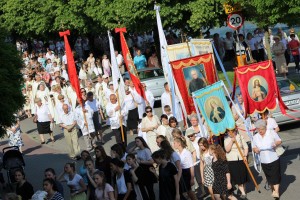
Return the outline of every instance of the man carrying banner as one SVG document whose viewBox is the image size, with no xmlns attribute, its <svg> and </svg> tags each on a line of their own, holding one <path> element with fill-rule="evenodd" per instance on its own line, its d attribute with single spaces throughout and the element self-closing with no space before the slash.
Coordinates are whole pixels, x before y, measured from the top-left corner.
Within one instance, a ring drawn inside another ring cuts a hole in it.
<svg viewBox="0 0 300 200">
<path fill-rule="evenodd" d="M 124 104 L 120 106 L 117 101 L 117 97 L 115 94 L 111 94 L 110 97 L 110 102 L 107 104 L 106 109 L 107 115 L 108 115 L 112 131 L 115 136 L 116 140 L 116 143 L 123 143 L 126 147 L 127 143 L 127 135 L 128 134 L 124 134 L 124 143 L 122 140 L 122 130 L 120 129 L 123 129 L 124 133 L 126 133 L 126 123 L 128 112 L 128 110 Z M 122 120 L 122 124 L 121 126 L 120 124 L 120 119 Z M 121 128 L 121 127 L 122 126 L 124 127 Z"/>
</svg>

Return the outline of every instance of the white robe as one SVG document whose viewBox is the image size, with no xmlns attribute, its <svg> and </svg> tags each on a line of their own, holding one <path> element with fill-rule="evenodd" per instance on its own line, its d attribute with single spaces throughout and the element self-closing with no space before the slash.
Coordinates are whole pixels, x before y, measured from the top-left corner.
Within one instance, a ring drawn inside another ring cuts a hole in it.
<svg viewBox="0 0 300 200">
<path fill-rule="evenodd" d="M 162 94 L 161 99 L 161 105 L 163 114 L 165 114 L 164 110 L 164 106 L 169 105 L 171 109 L 172 113 L 173 113 L 172 103 L 171 98 L 171 93 L 167 93 L 166 91 Z M 181 107 L 180 102 L 177 96 L 175 96 L 176 115 L 177 116 L 175 116 L 178 122 L 184 121 L 183 120 L 182 111 Z"/>
<path fill-rule="evenodd" d="M 87 128 L 84 124 L 84 117 L 81 105 L 80 105 L 76 107 L 75 112 L 75 118 L 80 129 L 81 129 L 83 136 L 88 135 L 90 133 L 96 132 L 95 131 L 93 120 L 93 111 L 89 106 L 85 106 L 85 108 L 87 111 L 85 114 L 88 126 Z"/>
<path fill-rule="evenodd" d="M 74 111 L 76 107 L 77 98 L 77 94 L 76 93 L 72 88 L 70 85 L 67 89 L 67 96 L 71 105 L 72 111 Z"/>
<path fill-rule="evenodd" d="M 154 106 L 155 100 L 153 93 L 149 90 L 146 90 L 145 93 L 147 100 L 148 101 L 150 106 L 152 107 L 152 112 L 154 116 L 155 114 Z"/>
<path fill-rule="evenodd" d="M 110 102 L 109 102 L 106 107 L 106 112 L 109 118 L 109 124 L 110 122 L 111 129 L 116 129 L 120 128 L 120 117 L 119 119 L 120 113 L 122 116 L 122 124 L 125 126 L 127 126 L 126 122 L 127 120 L 128 111 L 125 104 L 123 104 L 121 108 L 121 114 L 120 112 L 120 111 L 115 111 L 115 109 L 118 105 L 118 103 L 113 104 Z"/>
</svg>

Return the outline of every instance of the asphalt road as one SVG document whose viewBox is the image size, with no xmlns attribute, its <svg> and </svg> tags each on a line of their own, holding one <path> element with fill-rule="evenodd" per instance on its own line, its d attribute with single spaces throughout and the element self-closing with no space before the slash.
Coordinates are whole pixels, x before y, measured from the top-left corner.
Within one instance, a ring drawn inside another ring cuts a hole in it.
<svg viewBox="0 0 300 200">
<path fill-rule="evenodd" d="M 62 130 L 58 127 L 55 128 L 55 136 L 56 142 L 53 144 L 50 142 L 45 145 L 41 146 L 39 140 L 35 124 L 32 121 L 32 119 L 26 119 L 21 122 L 21 128 L 23 132 L 23 139 L 25 144 L 24 149 L 24 157 L 26 165 L 25 169 L 27 180 L 33 184 L 35 190 L 42 189 L 43 172 L 46 168 L 50 167 L 54 168 L 57 173 L 58 174 L 62 172 L 64 164 L 71 161 L 68 157 L 66 144 L 63 137 Z M 283 145 L 287 147 L 287 150 L 281 159 L 282 173 L 282 185 L 280 189 L 281 197 L 282 200 L 291 199 L 299 199 L 297 192 L 300 186 L 300 180 L 299 182 L 300 174 L 299 169 L 300 163 L 299 159 L 300 145 L 300 123 L 296 121 L 296 123 L 284 125 L 279 128 L 281 128 L 280 135 L 283 141 Z M 260 187 L 261 193 L 260 194 L 256 191 L 251 180 L 247 186 L 248 195 L 248 199 L 263 200 L 273 199 L 271 196 L 271 192 L 263 189 L 264 183 L 262 183 L 262 174 L 257 174 L 252 166 L 251 169 Z M 105 134 L 104 138 L 106 142 L 104 146 L 108 154 L 110 154 L 110 146 L 116 142 L 108 127 L 107 128 L 104 133 Z M 2 148 L 7 147 L 7 138 L 3 138 L 0 143 Z M 69 199 L 69 191 L 65 184 L 65 199 Z M 82 137 L 79 138 L 80 146 L 84 149 L 84 143 Z M 133 141 L 135 136 L 128 136 L 129 145 Z M 156 108 L 155 111 L 160 117 L 161 112 L 161 108 Z M 82 161 L 77 161 L 77 168 L 82 165 Z M 50 138 L 46 136 L 46 141 Z M 7 173 L 4 169 L 3 173 Z"/>
</svg>

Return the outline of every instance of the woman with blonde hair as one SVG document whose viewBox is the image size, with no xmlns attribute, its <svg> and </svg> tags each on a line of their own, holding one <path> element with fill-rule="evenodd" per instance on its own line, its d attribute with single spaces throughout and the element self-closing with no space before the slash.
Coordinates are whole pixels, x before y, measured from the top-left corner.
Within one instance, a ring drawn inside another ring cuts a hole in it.
<svg viewBox="0 0 300 200">
<path fill-rule="evenodd" d="M 198 144 L 200 149 L 200 159 L 201 157 L 200 164 L 200 170 L 202 181 L 202 182 L 206 188 L 207 187 L 210 194 L 212 200 L 216 200 L 215 199 L 213 192 L 213 188 L 212 188 L 214 181 L 214 173 L 212 167 L 212 161 L 213 157 L 210 155 L 209 150 L 209 144 L 207 139 L 202 137 L 198 140 Z"/>
<path fill-rule="evenodd" d="M 177 149 L 181 160 L 182 174 L 182 175 L 184 186 L 181 186 L 182 191 L 180 192 L 187 192 L 188 195 L 191 200 L 196 200 L 196 198 L 195 194 L 192 189 L 192 187 L 195 183 L 194 182 L 194 173 L 193 158 L 191 152 L 186 149 L 187 145 L 186 146 L 186 142 L 184 138 L 175 137 L 177 138 L 174 138 L 174 148 Z"/>
</svg>

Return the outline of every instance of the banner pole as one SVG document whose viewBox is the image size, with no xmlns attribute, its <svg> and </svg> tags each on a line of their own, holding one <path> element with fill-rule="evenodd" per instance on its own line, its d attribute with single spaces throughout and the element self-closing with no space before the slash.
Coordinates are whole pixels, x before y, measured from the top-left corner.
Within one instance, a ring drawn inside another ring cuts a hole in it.
<svg viewBox="0 0 300 200">
<path fill-rule="evenodd" d="M 219 63 L 223 73 L 228 84 L 228 87 L 229 85 L 231 92 L 233 89 L 233 87 L 227 75 L 226 71 L 220 58 L 216 49 L 214 45 L 214 43 L 215 42 L 211 41 L 212 46 L 215 54 Z"/>
<path fill-rule="evenodd" d="M 251 171 L 247 162 L 244 158 L 243 161 L 247 169 L 248 173 L 249 173 L 252 180 L 255 186 L 259 193 L 261 193 L 260 189 L 252 173 L 252 171 Z M 243 159 L 244 157 L 244 155 L 243 155 L 241 150 L 237 142 L 235 140 L 234 144 L 235 143 L 239 152 L 242 157 Z"/>
</svg>

